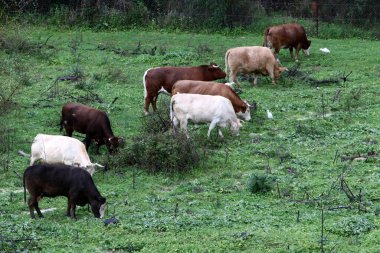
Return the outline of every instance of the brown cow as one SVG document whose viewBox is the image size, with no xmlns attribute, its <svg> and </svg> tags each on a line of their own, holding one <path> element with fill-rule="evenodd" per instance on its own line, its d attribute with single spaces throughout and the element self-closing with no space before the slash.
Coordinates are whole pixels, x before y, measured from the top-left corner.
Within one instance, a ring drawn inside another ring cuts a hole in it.
<svg viewBox="0 0 380 253">
<path fill-rule="evenodd" d="M 149 114 L 149 104 L 152 104 L 153 111 L 157 111 L 156 102 L 159 92 L 166 92 L 170 94 L 173 86 L 176 81 L 181 80 L 195 80 L 210 81 L 218 79 L 225 78 L 226 74 L 219 66 L 214 63 L 210 63 L 210 65 L 204 65 L 193 67 L 160 67 L 148 69 L 145 73 L 143 78 L 144 86 L 144 92 L 145 104 L 144 108 L 145 114 Z"/>
<path fill-rule="evenodd" d="M 251 120 L 250 110 L 250 106 L 247 101 L 243 101 L 229 85 L 223 84 L 215 82 L 197 81 L 191 80 L 181 80 L 176 82 L 173 86 L 172 91 L 172 95 L 179 93 L 185 93 L 207 95 L 219 95 L 224 97 L 230 100 L 234 109 L 234 110 L 238 117 L 244 120 Z"/>
<path fill-rule="evenodd" d="M 28 190 L 30 197 L 28 202 L 31 218 L 35 218 L 34 209 L 36 210 L 39 217 L 42 219 L 43 215 L 39 208 L 38 203 L 41 198 L 46 197 L 66 196 L 68 200 L 67 216 L 76 217 L 75 213 L 76 205 L 84 206 L 86 204 L 90 204 L 93 213 L 96 218 L 103 218 L 106 199 L 101 196 L 93 181 L 92 177 L 87 171 L 71 166 L 59 164 L 39 164 L 28 167 L 25 171 L 23 176 L 24 196 L 24 202 L 26 202 L 26 189 Z"/>
<path fill-rule="evenodd" d="M 230 67 L 229 81 L 235 83 L 240 86 L 236 78 L 238 73 L 249 74 L 254 73 L 254 80 L 253 85 L 256 86 L 257 84 L 257 79 L 259 74 L 268 75 L 272 78 L 272 82 L 274 85 L 276 80 L 282 72 L 288 69 L 284 67 L 279 67 L 279 65 L 270 49 L 266 47 L 254 46 L 249 47 L 238 47 L 227 50 L 225 57 L 226 73 Z"/>
<path fill-rule="evenodd" d="M 65 127 L 66 135 L 72 137 L 73 130 L 86 135 L 84 142 L 86 146 L 87 151 L 93 139 L 96 143 L 96 154 L 99 154 L 99 147 L 104 144 L 105 144 L 109 152 L 111 152 L 119 146 L 124 144 L 124 138 L 115 137 L 111 128 L 110 121 L 106 113 L 97 109 L 89 107 L 85 105 L 77 103 L 71 103 L 71 102 L 64 105 L 62 109 L 61 126 L 60 131 Z"/>
<path fill-rule="evenodd" d="M 298 61 L 298 53 L 301 48 L 305 54 L 305 55 L 309 55 L 309 50 L 311 43 L 311 41 L 307 39 L 306 33 L 304 27 L 298 24 L 295 23 L 291 24 L 286 24 L 274 26 L 270 27 L 265 30 L 264 39 L 264 47 L 274 48 L 274 53 L 276 58 L 278 58 L 278 54 L 281 48 L 289 48 L 290 53 L 290 57 L 293 58 L 293 48 L 296 48 L 295 60 Z"/>
</svg>

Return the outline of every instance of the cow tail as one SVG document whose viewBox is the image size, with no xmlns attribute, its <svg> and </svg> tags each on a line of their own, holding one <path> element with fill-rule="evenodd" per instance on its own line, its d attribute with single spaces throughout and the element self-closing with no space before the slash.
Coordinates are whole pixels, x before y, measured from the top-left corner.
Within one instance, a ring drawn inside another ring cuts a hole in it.
<svg viewBox="0 0 380 253">
<path fill-rule="evenodd" d="M 228 57 L 230 53 L 230 51 L 228 50 L 225 55 L 225 72 L 227 75 L 228 71 Z"/>
<path fill-rule="evenodd" d="M 267 47 L 268 43 L 267 42 L 267 37 L 269 34 L 269 28 L 267 28 L 264 33 L 264 42 L 263 47 Z"/>
<path fill-rule="evenodd" d="M 62 132 L 63 128 L 63 123 L 64 119 L 63 121 L 63 116 L 61 116 L 60 127 L 60 132 Z"/>
<path fill-rule="evenodd" d="M 26 195 L 25 180 L 25 172 L 23 175 L 23 183 L 24 197 L 24 206 L 26 203 Z"/>
<path fill-rule="evenodd" d="M 146 76 L 148 73 L 150 69 L 149 69 L 145 71 L 143 78 L 144 92 L 144 98 L 148 97 L 147 96 L 146 80 Z"/>
<path fill-rule="evenodd" d="M 175 101 L 172 97 L 170 107 L 170 119 L 173 125 L 173 113 Z"/>
</svg>

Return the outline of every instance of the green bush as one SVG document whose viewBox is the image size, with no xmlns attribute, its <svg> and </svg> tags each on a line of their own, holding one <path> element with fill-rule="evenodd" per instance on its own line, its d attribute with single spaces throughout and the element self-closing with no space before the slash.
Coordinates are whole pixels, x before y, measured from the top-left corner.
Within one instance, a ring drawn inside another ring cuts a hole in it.
<svg viewBox="0 0 380 253">
<path fill-rule="evenodd" d="M 254 193 L 264 193 L 268 192 L 272 190 L 275 179 L 273 176 L 268 175 L 264 175 L 252 174 L 249 179 L 247 184 L 247 188 L 249 192 Z"/>
<path fill-rule="evenodd" d="M 368 215 L 365 216 L 361 215 L 357 215 L 350 217 L 346 217 L 339 221 L 333 224 L 332 228 L 330 229 L 332 233 L 338 234 L 344 236 L 352 236 L 359 235 L 365 233 L 367 233 L 376 228 L 377 228 L 377 225 L 376 225 L 373 217 Z"/>
<path fill-rule="evenodd" d="M 194 168 L 199 163 L 200 159 L 196 146 L 192 140 L 188 138 L 185 133 L 181 132 L 173 133 L 172 126 L 169 116 L 168 98 L 164 98 L 158 102 L 157 106 L 159 110 L 143 118 L 141 124 L 141 130 L 138 136 L 133 137 L 125 149 L 121 151 L 118 163 L 128 165 L 134 165 L 152 172 L 163 172 L 167 173 L 184 172 Z"/>
</svg>

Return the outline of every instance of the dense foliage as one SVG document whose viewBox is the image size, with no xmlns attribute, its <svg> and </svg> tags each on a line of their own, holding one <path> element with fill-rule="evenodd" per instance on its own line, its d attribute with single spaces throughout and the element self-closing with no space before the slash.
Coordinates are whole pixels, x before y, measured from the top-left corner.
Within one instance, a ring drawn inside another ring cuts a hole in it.
<svg viewBox="0 0 380 253">
<path fill-rule="evenodd" d="M 32 0 L 28 1 L 6 0 L 0 2 L 0 17 L 4 21 L 19 14 L 32 14 L 28 17 L 24 15 L 20 16 L 21 20 L 29 19 L 30 23 L 42 19 L 51 24 L 62 26 L 86 26 L 98 29 L 121 29 L 135 27 L 150 27 L 172 29 L 219 31 L 234 28 L 238 28 L 261 33 L 265 26 L 271 24 L 270 20 L 281 17 L 278 22 L 282 23 L 285 17 L 290 21 L 297 19 L 304 19 L 314 24 L 317 18 L 321 22 L 345 25 L 358 26 L 369 28 L 373 36 L 378 36 L 380 6 L 376 0 L 332 1 L 294 0 L 285 1 L 271 0 L 266 1 L 252 0 L 225 0 L 221 1 L 205 0 L 182 0 L 178 1 L 168 0 L 114 0 L 110 1 L 102 0 L 80 0 L 64 1 L 60 0 L 50 1 Z M 347 33 L 339 36 L 349 36 Z"/>
</svg>

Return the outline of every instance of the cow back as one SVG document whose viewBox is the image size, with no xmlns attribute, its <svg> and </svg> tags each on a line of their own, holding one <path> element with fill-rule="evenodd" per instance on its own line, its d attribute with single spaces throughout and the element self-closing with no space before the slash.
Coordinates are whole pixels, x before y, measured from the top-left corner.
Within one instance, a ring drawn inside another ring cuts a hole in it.
<svg viewBox="0 0 380 253">
<path fill-rule="evenodd" d="M 109 137 L 113 136 L 110 121 L 106 113 L 97 109 L 89 107 L 85 105 L 74 103 L 68 103 L 63 106 L 62 113 L 62 117 L 73 130 L 83 134 L 87 134 L 91 136 L 95 139 L 101 140 L 105 137 Z"/>
<path fill-rule="evenodd" d="M 265 33 L 264 44 L 268 44 L 269 41 L 275 48 L 286 47 L 284 48 L 291 47 L 296 47 L 299 43 L 303 49 L 307 49 L 310 45 L 310 41 L 307 40 L 306 33 L 304 27 L 298 24 L 294 23 L 292 24 L 285 24 L 281 25 L 273 26 L 267 29 Z"/>
</svg>

